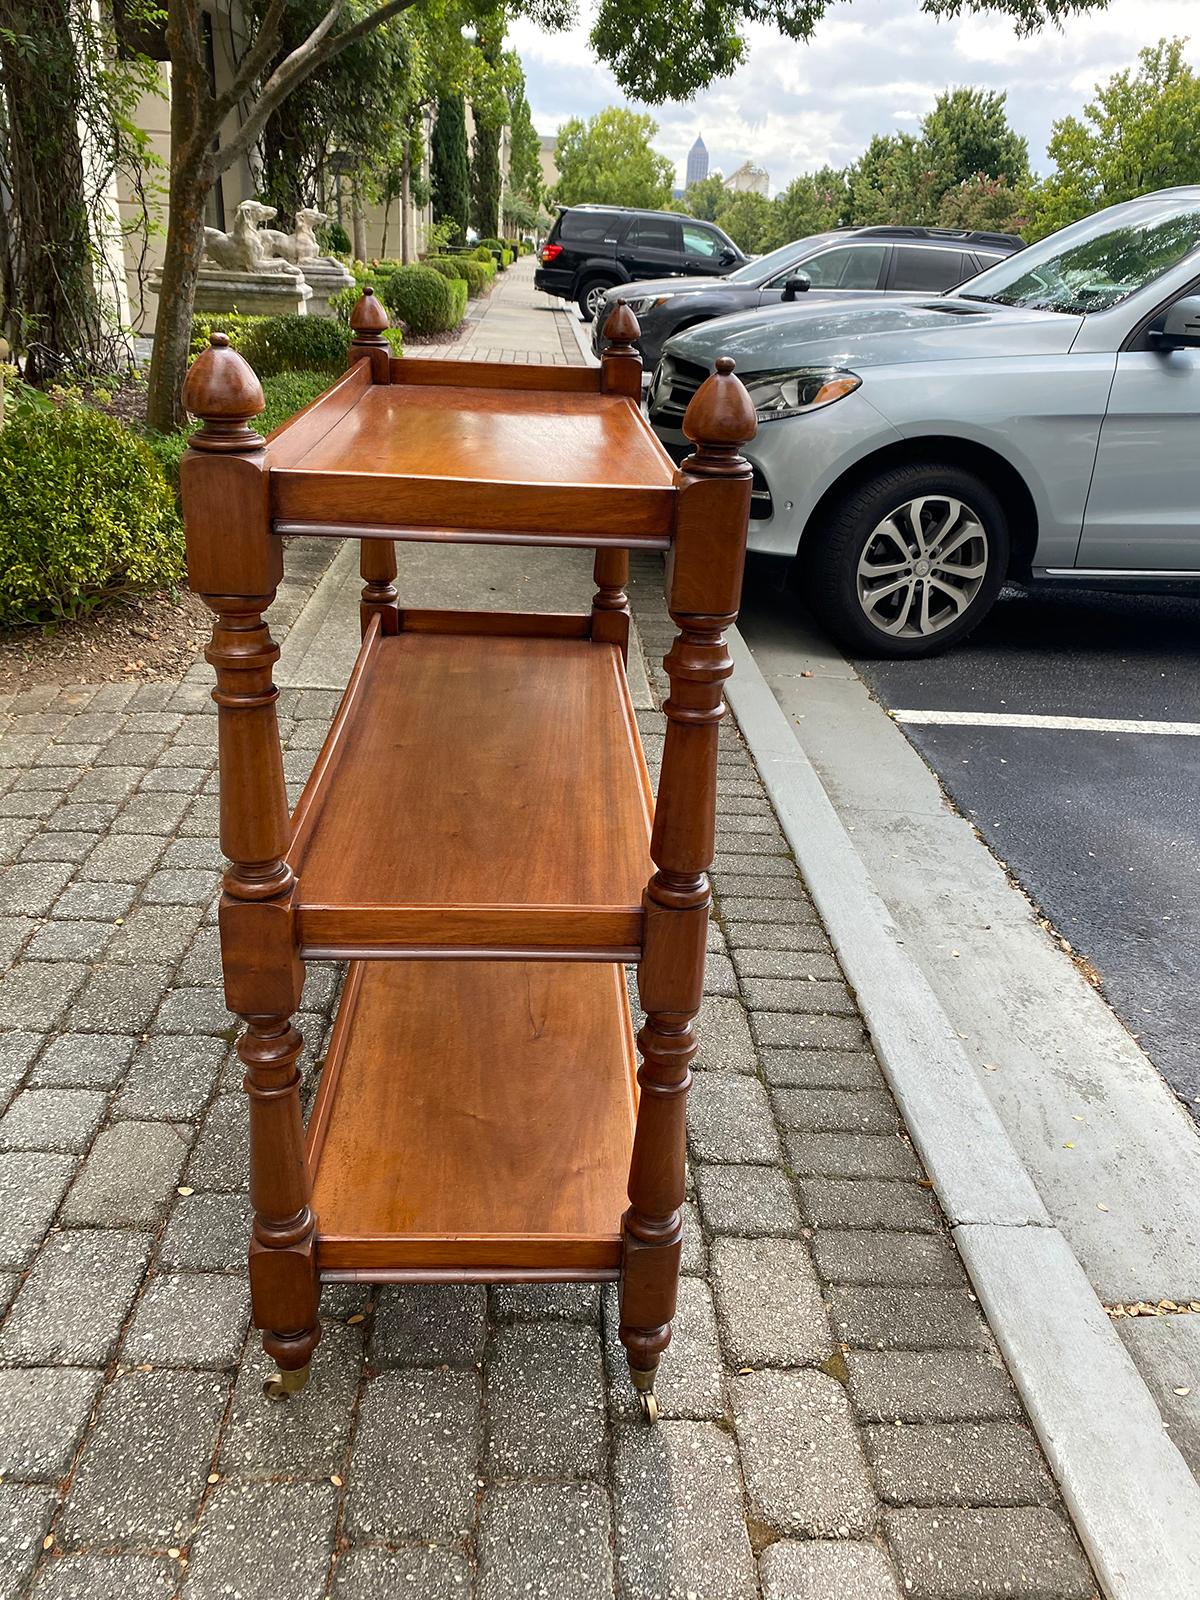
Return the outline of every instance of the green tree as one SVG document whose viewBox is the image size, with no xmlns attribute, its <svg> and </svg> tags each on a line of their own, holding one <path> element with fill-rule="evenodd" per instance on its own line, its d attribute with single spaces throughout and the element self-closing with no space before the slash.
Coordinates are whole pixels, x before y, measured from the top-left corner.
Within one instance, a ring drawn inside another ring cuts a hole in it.
<svg viewBox="0 0 1200 1600">
<path fill-rule="evenodd" d="M 928 153 L 929 166 L 945 177 L 947 187 L 967 182 L 978 175 L 1003 179 L 1015 189 L 1029 179 L 1028 147 L 1026 141 L 1011 128 L 1007 118 L 1005 93 L 965 87 L 943 91 L 921 125 L 921 139 Z"/>
<path fill-rule="evenodd" d="M 514 55 L 513 59 L 519 79 L 510 91 L 510 138 L 509 189 L 529 202 L 534 219 L 542 196 L 543 182 L 540 154 L 540 139 L 534 127 L 519 62 Z"/>
<path fill-rule="evenodd" d="M 744 252 L 751 254 L 764 253 L 780 242 L 777 238 L 777 210 L 772 201 L 760 194 L 748 192 L 733 194 L 725 193 L 725 203 L 713 219 Z"/>
<path fill-rule="evenodd" d="M 1086 105 L 1081 118 L 1069 116 L 1054 123 L 1048 150 L 1056 170 L 1032 192 L 1029 237 L 1037 239 L 1096 210 L 1162 187 L 1200 182 L 1200 80 L 1183 58 L 1184 39 L 1165 39 L 1139 52 L 1139 67 L 1119 73 L 1095 88 L 1095 98 Z"/>
<path fill-rule="evenodd" d="M 610 106 L 586 122 L 574 117 L 562 126 L 558 136 L 555 157 L 560 179 L 555 187 L 556 202 L 566 205 L 584 202 L 658 208 L 670 199 L 674 170 L 673 163 L 650 148 L 658 126 L 650 116 Z"/>
<path fill-rule="evenodd" d="M 464 99 L 461 95 L 451 95 L 439 100 L 431 142 L 430 176 L 434 221 L 450 220 L 458 227 L 460 239 L 465 239 L 469 218 L 471 196 Z"/>
<path fill-rule="evenodd" d="M 770 236 L 770 248 L 839 226 L 846 221 L 849 202 L 846 173 L 827 167 L 814 174 L 800 175 L 774 201 L 774 229 Z"/>
<path fill-rule="evenodd" d="M 942 194 L 937 213 L 937 225 L 947 228 L 1021 233 L 1027 225 L 1027 191 L 1012 188 L 1004 177 L 994 178 L 976 174 Z"/>
<path fill-rule="evenodd" d="M 405 90 L 412 74 L 408 34 L 401 16 L 360 39 L 312 73 L 267 119 L 261 135 L 262 175 L 258 193 L 281 213 L 276 226 L 286 225 L 300 207 L 319 205 L 327 187 L 327 161 L 334 149 L 352 154 L 357 178 L 386 164 L 404 113 Z M 285 12 L 275 66 L 300 44 L 320 20 L 326 8 L 325 0 L 292 0 Z M 251 0 L 249 13 L 258 22 L 271 0 Z"/>
<path fill-rule="evenodd" d="M 688 185 L 683 194 L 679 207 L 682 212 L 702 220 L 715 221 L 722 206 L 729 198 L 721 173 L 717 171 L 709 174 L 704 178 Z"/>
</svg>

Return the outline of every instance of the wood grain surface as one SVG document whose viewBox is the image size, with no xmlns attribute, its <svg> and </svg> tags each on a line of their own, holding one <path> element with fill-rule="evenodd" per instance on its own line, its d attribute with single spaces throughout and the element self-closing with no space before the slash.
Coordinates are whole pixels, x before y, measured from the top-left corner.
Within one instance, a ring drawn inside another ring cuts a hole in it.
<svg viewBox="0 0 1200 1600">
<path fill-rule="evenodd" d="M 447 1269 L 505 1274 L 552 1269 L 602 1273 L 620 1264 L 620 1231 L 636 1109 L 635 1058 L 623 969 L 594 963 L 411 962 L 356 963 L 351 970 L 308 1133 L 321 1271 L 444 1275 Z"/>
<path fill-rule="evenodd" d="M 303 947 L 356 949 L 394 944 L 608 950 L 640 944 L 643 888 L 653 869 L 648 852 L 653 800 L 618 647 L 588 640 L 426 633 L 385 636 L 370 634 L 350 690 L 297 807 L 290 863 L 297 872 L 300 936 Z"/>
</svg>

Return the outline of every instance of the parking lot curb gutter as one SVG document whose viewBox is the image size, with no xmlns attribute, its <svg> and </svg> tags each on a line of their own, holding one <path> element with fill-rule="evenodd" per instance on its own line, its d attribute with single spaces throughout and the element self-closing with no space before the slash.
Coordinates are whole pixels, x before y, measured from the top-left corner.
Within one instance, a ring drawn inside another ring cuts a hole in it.
<svg viewBox="0 0 1200 1600">
<path fill-rule="evenodd" d="M 917 965 L 746 643 L 735 628 L 728 636 L 735 669 L 726 691 L 729 702 L 860 1009 L 908 1131 L 943 1206 L 971 1279 L 1108 1600 L 1159 1600 L 1192 1592 L 1200 1566 L 1200 1487 L 1164 1429 L 1160 1413 L 1065 1237 L 1053 1226 L 1029 1174 L 990 1102 L 942 1006 Z"/>
</svg>

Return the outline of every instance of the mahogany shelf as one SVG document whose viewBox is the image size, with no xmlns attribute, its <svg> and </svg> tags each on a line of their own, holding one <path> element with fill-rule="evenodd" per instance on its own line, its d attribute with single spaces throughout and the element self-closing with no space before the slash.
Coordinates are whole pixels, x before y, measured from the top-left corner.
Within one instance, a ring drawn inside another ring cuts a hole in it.
<svg viewBox="0 0 1200 1600">
<path fill-rule="evenodd" d="M 298 877 L 296 911 L 302 955 L 373 956 L 418 952 L 538 953 L 617 959 L 636 957 L 641 945 L 643 888 L 654 869 L 649 854 L 653 801 L 620 650 L 589 638 L 520 636 L 491 632 L 491 626 L 587 628 L 589 618 L 448 617 L 455 632 L 416 631 L 438 615 L 409 613 L 405 631 L 385 637 L 373 618 L 347 691 L 294 815 L 290 863 Z"/>
<path fill-rule="evenodd" d="M 604 1279 L 617 1277 L 637 1099 L 634 1044 L 623 971 L 619 966 L 574 962 L 356 962 L 351 966 L 309 1127 L 308 1146 L 317 1234 L 317 1267 L 324 1279 Z"/>
</svg>

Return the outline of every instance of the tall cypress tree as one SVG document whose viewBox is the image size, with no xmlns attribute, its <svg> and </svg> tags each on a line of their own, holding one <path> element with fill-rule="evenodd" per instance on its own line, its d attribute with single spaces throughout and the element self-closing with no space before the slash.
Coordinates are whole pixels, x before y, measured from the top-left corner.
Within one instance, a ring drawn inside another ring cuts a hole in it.
<svg viewBox="0 0 1200 1600">
<path fill-rule="evenodd" d="M 482 109 L 474 107 L 475 127 L 472 144 L 471 185 L 471 222 L 482 238 L 496 238 L 500 236 L 500 216 L 501 178 L 499 154 L 501 125 L 485 120 Z"/>
<path fill-rule="evenodd" d="M 431 144 L 431 196 L 436 221 L 450 219 L 457 225 L 461 238 L 465 239 L 470 207 L 470 172 L 468 159 L 464 101 L 462 96 L 451 96 L 439 100 Z"/>
</svg>

